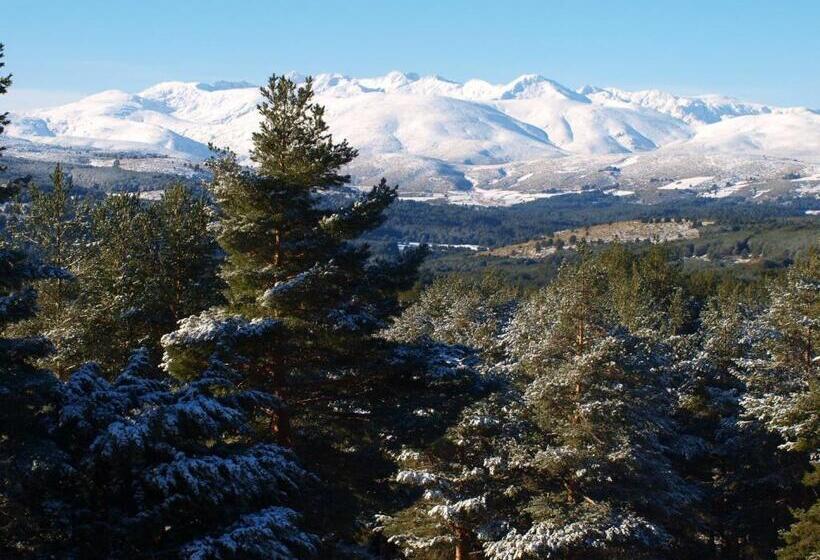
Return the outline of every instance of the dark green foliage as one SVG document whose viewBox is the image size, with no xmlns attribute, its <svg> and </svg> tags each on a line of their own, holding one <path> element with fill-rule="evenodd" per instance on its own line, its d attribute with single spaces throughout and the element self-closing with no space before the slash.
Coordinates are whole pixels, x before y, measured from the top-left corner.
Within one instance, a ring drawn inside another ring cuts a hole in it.
<svg viewBox="0 0 820 560">
<path fill-rule="evenodd" d="M 250 157 L 258 166 L 260 175 L 304 196 L 314 187 L 328 187 L 339 186 L 348 182 L 350 177 L 339 174 L 339 169 L 357 156 L 357 151 L 348 146 L 346 139 L 339 144 L 334 143 L 324 119 L 324 108 L 314 102 L 312 81 L 310 77 L 299 87 L 289 78 L 273 74 L 270 78 L 266 87 L 261 88 L 263 100 L 258 107 L 261 117 L 260 130 L 252 135 L 254 147 Z"/>
<path fill-rule="evenodd" d="M 758 421 L 780 439 L 782 448 L 787 450 L 807 471 L 806 458 L 811 457 L 811 471 L 804 479 L 808 489 L 802 492 L 802 508 L 794 511 L 796 522 L 783 536 L 786 544 L 778 553 L 779 558 L 796 558 L 807 552 L 809 559 L 819 554 L 817 534 L 820 530 L 817 518 L 818 496 L 817 454 L 820 447 L 820 419 L 817 412 L 820 408 L 820 361 L 817 356 L 820 345 L 820 251 L 813 249 L 790 269 L 785 276 L 770 287 L 768 304 L 756 321 L 750 323 L 746 337 L 753 343 L 749 358 L 742 362 L 744 378 L 750 389 L 743 401 L 745 415 Z"/>
<path fill-rule="evenodd" d="M 35 314 L 37 294 L 32 285 L 36 280 L 66 278 L 65 271 L 38 263 L 23 251 L 0 239 L 0 557 L 23 557 L 34 549 L 38 542 L 47 542 L 55 537 L 50 517 L 38 510 L 37 491 L 53 489 L 59 482 L 63 457 L 47 436 L 54 421 L 53 405 L 59 390 L 58 382 L 50 372 L 37 368 L 33 362 L 49 353 L 53 346 L 42 336 L 15 337 L 8 332 L 18 323 L 29 319 Z M 5 203 L 16 193 L 14 187 L 4 183 L 0 189 L 0 204 Z M 11 82 L 9 77 L 1 77 L 0 94 L 4 94 Z M 4 115 L 0 115 L 0 134 L 7 121 Z"/>
<path fill-rule="evenodd" d="M 95 365 L 84 366 L 70 377 L 61 394 L 59 421 L 52 434 L 73 457 L 74 470 L 64 482 L 66 536 L 55 548 L 57 553 L 76 558 L 145 558 L 267 559 L 274 550 L 286 558 L 315 558 L 318 541 L 298 527 L 300 515 L 291 508 L 311 478 L 288 451 L 264 440 L 253 428 L 259 414 L 280 404 L 274 397 L 257 391 L 238 389 L 242 377 L 216 359 L 199 377 L 181 386 L 172 387 L 150 366 L 148 352 L 140 351 L 110 384 Z"/>
<path fill-rule="evenodd" d="M 81 207 L 71 195 L 72 186 L 70 178 L 63 173 L 61 166 L 57 165 L 51 177 L 52 189 L 48 192 L 33 188 L 28 191 L 30 200 L 24 211 L 22 206 L 18 206 L 9 227 L 12 239 L 19 245 L 42 260 L 68 271 L 79 272 L 87 252 L 84 228 L 81 217 Z M 15 330 L 21 333 L 45 333 L 58 349 L 47 361 L 59 373 L 66 372 L 62 349 L 72 343 L 71 334 L 77 325 L 70 311 L 71 302 L 78 295 L 78 285 L 75 277 L 44 280 L 37 282 L 39 311 L 36 316 L 21 324 Z"/>
<path fill-rule="evenodd" d="M 215 358 L 199 377 L 183 385 L 171 385 L 150 364 L 147 351 L 135 352 L 125 369 L 109 383 L 94 363 L 81 367 L 64 384 L 52 377 L 45 421 L 29 413 L 27 428 L 4 434 L 4 450 L 11 450 L 11 459 L 3 456 L 0 552 L 13 558 L 142 559 L 269 559 L 273 551 L 287 559 L 317 558 L 318 539 L 300 527 L 301 515 L 292 508 L 309 506 L 302 496 L 314 478 L 299 465 L 291 452 L 265 440 L 256 427 L 263 411 L 280 406 L 276 398 L 257 391 L 240 389 L 242 377 Z M 30 393 L 24 399 L 31 408 L 38 403 Z"/>
<path fill-rule="evenodd" d="M 785 542 L 779 554 L 800 559 L 816 546 L 814 493 L 799 488 L 809 451 L 816 449 L 816 358 L 816 257 L 812 251 L 762 298 L 749 299 L 741 284 L 723 283 L 715 289 L 721 295 L 705 301 L 688 292 L 687 278 L 671 260 L 673 253 L 657 248 L 637 254 L 617 245 L 597 253 L 581 248 L 578 264 L 566 265 L 545 289 L 518 302 L 513 321 L 494 336 L 507 359 L 492 358 L 500 391 L 466 411 L 438 441 L 402 453 L 397 481 L 424 489 L 407 506 L 380 520 L 380 531 L 410 557 L 424 560 L 482 554 L 486 558 L 686 558 L 767 559 Z M 487 342 L 457 325 L 482 326 L 480 297 L 474 297 L 475 283 L 451 280 L 434 282 L 394 326 L 406 337 L 433 336 L 482 348 Z"/>
<path fill-rule="evenodd" d="M 741 418 L 742 398 L 746 391 L 739 362 L 754 348 L 744 334 L 748 324 L 756 318 L 758 306 L 746 304 L 736 291 L 725 289 L 707 302 L 700 316 L 701 328 L 692 335 L 678 339 L 677 353 L 681 357 L 675 366 L 680 396 L 679 420 L 686 426 L 685 445 L 681 446 L 680 467 L 703 489 L 704 498 L 697 512 L 701 532 L 706 539 L 689 538 L 689 553 L 726 557 L 753 555 L 764 556 L 776 546 L 779 528 L 788 522 L 788 504 L 793 503 L 801 461 L 790 457 L 777 446 L 779 442 L 758 423 Z"/>
<path fill-rule="evenodd" d="M 508 322 L 513 306 L 514 290 L 505 285 L 497 275 L 488 274 L 479 280 L 465 279 L 454 275 L 438 278 L 421 293 L 417 301 L 410 305 L 391 327 L 387 333 L 390 339 L 406 342 L 427 338 L 440 343 L 456 345 L 465 345 L 479 350 L 490 360 L 503 357 L 503 350 L 498 339 Z"/>
<path fill-rule="evenodd" d="M 47 363 L 62 375 L 87 360 L 94 360 L 107 367 L 122 365 L 134 348 L 145 345 L 158 357 L 160 336 L 174 328 L 179 320 L 218 302 L 221 285 L 216 275 L 220 259 L 217 245 L 208 231 L 211 213 L 205 201 L 182 185 L 170 187 L 158 202 L 146 202 L 133 195 L 113 196 L 96 203 L 80 202 L 73 196 L 71 182 L 58 165 L 52 178 L 53 184 L 49 192 L 32 187 L 28 204 L 20 207 L 9 228 L 14 238 L 44 259 L 64 267 L 73 274 L 73 279 L 46 282 L 38 284 L 43 296 L 41 310 L 36 319 L 20 326 L 21 332 L 44 332 L 53 340 L 58 350 Z"/>
<path fill-rule="evenodd" d="M 576 195 L 555 197 L 504 208 L 437 204 L 400 200 L 387 211 L 387 219 L 383 225 L 364 237 L 368 240 L 399 242 L 415 241 L 427 243 L 472 244 L 489 247 L 496 247 L 537 238 L 559 230 L 570 229 L 615 221 L 667 217 L 714 221 L 721 225 L 754 226 L 782 217 L 803 217 L 806 210 L 817 208 L 817 202 L 810 198 L 798 199 L 786 204 L 748 202 L 737 199 L 686 199 L 648 204 L 630 203 L 618 197 L 605 195 L 599 192 L 589 192 Z"/>
<path fill-rule="evenodd" d="M 260 107 L 262 119 L 260 131 L 254 134 L 252 158 L 259 166 L 255 173 L 242 169 L 233 155 L 227 154 L 210 165 L 215 177 L 211 187 L 221 212 L 218 239 L 227 256 L 222 275 L 228 287 L 229 309 L 254 317 L 270 315 L 298 322 L 327 323 L 334 318 L 327 315 L 332 309 L 367 322 L 362 309 L 351 309 L 351 292 L 366 279 L 367 250 L 349 246 L 347 242 L 382 222 L 382 213 L 396 198 L 396 189 L 383 182 L 349 206 L 337 209 L 322 209 L 315 195 L 316 190 L 325 190 L 345 184 L 350 178 L 339 174 L 339 168 L 356 157 L 356 152 L 344 142 L 334 143 L 323 119 L 323 108 L 314 103 L 311 81 L 298 88 L 289 78 L 272 76 L 267 87 L 262 88 L 264 100 Z"/>
<path fill-rule="evenodd" d="M 9 330 L 17 323 L 30 319 L 36 312 L 36 291 L 30 286 L 37 280 L 67 279 L 66 273 L 55 267 L 39 264 L 21 251 L 0 240 L 0 520 L 0 557 L 21 557 L 36 547 L 38 542 L 47 542 L 56 536 L 49 514 L 38 510 L 39 503 L 34 494 L 45 489 L 46 494 L 59 484 L 64 457 L 49 438 L 48 433 L 54 422 L 54 404 L 59 393 L 59 383 L 52 374 L 35 366 L 34 361 L 49 354 L 53 348 L 48 340 L 38 335 L 23 337 L 9 336 Z M 12 194 L 6 189 L 2 196 Z"/>
<path fill-rule="evenodd" d="M 815 497 L 814 503 L 806 509 L 794 509 L 795 521 L 788 530 L 784 531 L 782 535 L 785 545 L 777 551 L 777 560 L 795 560 L 812 559 L 820 556 L 820 501 Z M 805 485 L 809 488 L 811 493 L 816 495 L 816 489 L 820 484 L 820 472 L 815 464 L 814 471 L 805 477 Z"/>
</svg>

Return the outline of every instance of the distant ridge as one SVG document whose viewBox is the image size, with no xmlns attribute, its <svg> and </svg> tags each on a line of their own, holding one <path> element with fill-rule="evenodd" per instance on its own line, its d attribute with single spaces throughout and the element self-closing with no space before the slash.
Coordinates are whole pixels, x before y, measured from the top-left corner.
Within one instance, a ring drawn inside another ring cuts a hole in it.
<svg viewBox="0 0 820 560">
<path fill-rule="evenodd" d="M 411 189 L 441 192 L 474 188 L 548 188 L 564 184 L 539 171 L 559 160 L 569 170 L 606 167 L 601 157 L 652 154 L 652 161 L 684 161 L 690 166 L 719 156 L 735 162 L 772 158 L 820 164 L 820 114 L 807 108 L 783 108 L 716 95 L 678 96 L 658 90 L 628 91 L 610 87 L 585 86 L 573 89 L 537 74 L 526 74 L 502 85 L 476 79 L 460 83 L 443 78 L 395 71 L 379 77 L 355 78 L 340 74 L 318 74 L 314 80 L 318 101 L 327 107 L 327 119 L 335 136 L 347 138 L 362 154 L 350 169 L 356 180 L 367 182 L 383 174 Z M 111 89 L 59 107 L 13 114 L 8 136 L 40 150 L 63 148 L 139 152 L 200 161 L 208 156 L 208 143 L 229 147 L 245 158 L 249 152 L 252 132 L 257 128 L 258 87 L 248 82 L 219 81 L 211 83 L 189 82 L 162 82 L 135 94 Z M 295 81 L 305 80 L 301 74 L 290 73 Z M 695 170 L 695 175 L 715 174 Z"/>
</svg>

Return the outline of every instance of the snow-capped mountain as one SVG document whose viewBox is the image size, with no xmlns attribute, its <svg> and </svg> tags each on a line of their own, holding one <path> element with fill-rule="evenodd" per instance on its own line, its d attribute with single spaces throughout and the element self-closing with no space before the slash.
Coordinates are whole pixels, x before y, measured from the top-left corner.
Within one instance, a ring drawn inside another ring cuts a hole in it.
<svg viewBox="0 0 820 560">
<path fill-rule="evenodd" d="M 602 88 L 591 86 L 586 86 L 578 90 L 578 92 L 597 102 L 604 103 L 622 102 L 631 105 L 640 105 L 674 117 L 692 125 L 698 125 L 715 123 L 725 119 L 738 116 L 762 114 L 769 114 L 777 110 L 761 104 L 743 102 L 733 98 L 716 95 L 708 95 L 693 97 L 686 97 L 678 96 L 659 90 L 645 90 L 633 92 L 626 91 L 615 88 Z"/>
<path fill-rule="evenodd" d="M 504 85 L 478 80 L 457 83 L 438 77 L 393 72 L 377 78 L 353 78 L 338 74 L 316 75 L 315 88 L 334 135 L 348 139 L 362 153 L 349 171 L 362 183 L 382 174 L 415 190 L 441 191 L 474 187 L 494 188 L 491 180 L 482 177 L 508 178 L 510 168 L 554 168 L 558 160 L 596 166 L 635 154 L 653 154 L 653 162 L 668 153 L 670 158 L 716 154 L 738 158 L 790 158 L 820 164 L 820 115 L 808 109 L 775 107 L 716 96 L 682 97 L 655 90 L 633 92 L 588 86 L 574 90 L 539 75 L 524 75 Z M 208 155 L 207 143 L 230 147 L 244 157 L 250 150 L 251 133 L 257 128 L 258 88 L 245 82 L 194 83 L 166 81 L 135 94 L 115 90 L 103 92 L 63 106 L 12 116 L 9 136 L 41 146 L 151 153 L 199 161 Z M 499 168 L 489 174 L 486 166 Z"/>
</svg>

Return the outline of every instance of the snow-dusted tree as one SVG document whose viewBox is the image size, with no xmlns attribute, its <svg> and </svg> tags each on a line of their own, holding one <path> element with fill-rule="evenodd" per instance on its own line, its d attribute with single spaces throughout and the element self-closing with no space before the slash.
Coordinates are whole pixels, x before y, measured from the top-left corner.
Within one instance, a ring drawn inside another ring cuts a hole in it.
<svg viewBox="0 0 820 560">
<path fill-rule="evenodd" d="M 815 402 L 818 379 L 820 334 L 820 252 L 812 251 L 803 259 L 790 268 L 784 280 L 773 285 L 770 291 L 770 304 L 758 320 L 749 325 L 748 336 L 753 344 L 754 355 L 743 363 L 748 372 L 747 377 L 752 393 L 744 401 L 744 406 L 751 416 L 761 419 L 774 431 L 778 432 L 784 440 L 786 448 L 805 448 L 808 442 L 816 444 L 820 417 L 811 405 Z"/>
<path fill-rule="evenodd" d="M 84 256 L 88 253 L 81 207 L 71 195 L 71 180 L 57 164 L 52 175 L 52 190 L 46 191 L 35 187 L 30 189 L 30 201 L 25 205 L 18 205 L 8 224 L 13 240 L 45 262 L 74 273 L 81 269 Z M 44 362 L 59 375 L 65 374 L 69 365 L 65 359 L 68 353 L 59 351 L 73 344 L 72 334 L 76 332 L 79 318 L 72 313 L 70 308 L 78 294 L 77 278 L 46 280 L 37 283 L 39 312 L 34 318 L 19 326 L 20 333 L 44 333 L 52 342 L 57 350 Z"/>
<path fill-rule="evenodd" d="M 302 461 L 336 489 L 319 515 L 337 515 L 332 524 L 343 533 L 352 526 L 363 507 L 357 502 L 373 501 L 380 478 L 389 474 L 389 464 L 378 453 L 385 433 L 392 432 L 400 411 L 409 413 L 406 391 L 421 385 L 419 371 L 389 362 L 394 348 L 376 335 L 397 308 L 397 292 L 412 285 L 423 251 L 406 251 L 396 263 L 372 259 L 368 247 L 355 241 L 361 234 L 382 222 L 384 209 L 396 198 L 396 189 L 383 182 L 341 206 L 328 203 L 349 179 L 339 170 L 357 154 L 346 142 L 335 143 L 324 120 L 323 109 L 314 100 L 311 79 L 299 86 L 287 77 L 273 76 L 262 90 L 260 130 L 253 136 L 252 168 L 244 168 L 233 154 L 225 153 L 210 163 L 214 178 L 210 186 L 219 212 L 215 232 L 226 257 L 220 274 L 226 285 L 227 305 L 186 320 L 187 330 L 196 330 L 226 320 L 275 319 L 278 328 L 242 347 L 236 364 L 254 385 L 276 394 L 286 406 L 270 410 L 270 427 L 280 444 L 294 447 Z M 189 339 L 183 344 L 167 338 L 166 363 L 171 374 L 183 379 L 197 372 L 217 341 L 211 338 Z"/>
<path fill-rule="evenodd" d="M 378 517 L 378 529 L 409 558 L 441 558 L 466 560 L 480 553 L 482 544 L 502 537 L 511 527 L 518 516 L 513 506 L 514 484 L 505 476 L 503 452 L 523 431 L 515 424 L 513 410 L 515 403 L 510 394 L 499 393 L 490 396 L 466 408 L 458 420 L 444 436 L 422 451 L 404 449 L 396 456 L 401 468 L 395 476 L 395 482 L 418 489 L 415 501 L 408 507 L 392 515 Z"/>
<path fill-rule="evenodd" d="M 217 237 L 227 255 L 222 274 L 228 286 L 227 294 L 232 311 L 251 316 L 275 316 L 289 319 L 293 324 L 333 331 L 374 327 L 373 312 L 366 307 L 367 297 L 357 286 L 366 279 L 365 266 L 369 252 L 346 243 L 381 223 L 383 210 L 396 198 L 396 189 L 382 182 L 351 205 L 337 209 L 323 209 L 316 195 L 321 191 L 341 186 L 350 181 L 339 169 L 356 157 L 357 152 L 344 141 L 335 144 L 324 120 L 324 108 L 315 104 L 311 78 L 300 87 L 287 77 L 273 75 L 262 91 L 260 130 L 254 133 L 251 158 L 258 167 L 253 171 L 241 168 L 233 154 L 225 154 L 210 165 L 215 177 L 211 186 L 221 213 Z"/>
<path fill-rule="evenodd" d="M 764 430 L 759 422 L 750 422 L 741 417 L 742 409 L 740 402 L 744 395 L 743 370 L 737 362 L 753 348 L 744 334 L 746 323 L 754 319 L 758 306 L 749 305 L 730 290 L 708 301 L 701 315 L 701 328 L 697 333 L 677 339 L 676 371 L 680 422 L 685 425 L 686 435 L 679 439 L 680 464 L 685 473 L 703 489 L 704 497 L 698 508 L 699 526 L 689 540 L 689 554 L 733 558 L 744 554 L 763 556 L 770 555 L 777 541 L 777 530 L 788 517 L 788 501 L 784 498 L 794 492 L 795 479 L 789 472 L 797 465 L 777 445 L 776 438 Z"/>
<path fill-rule="evenodd" d="M 349 368 L 359 353 L 363 357 L 374 344 L 368 335 L 383 326 L 385 312 L 395 311 L 395 292 L 413 279 L 420 253 L 408 252 L 396 266 L 370 262 L 368 248 L 350 242 L 382 221 L 382 211 L 396 198 L 396 189 L 383 182 L 348 206 L 329 209 L 322 205 L 321 193 L 349 182 L 339 169 L 357 155 L 345 142 L 335 143 L 323 118 L 323 108 L 315 103 L 310 78 L 300 87 L 287 77 L 273 75 L 262 93 L 260 130 L 254 134 L 252 155 L 256 169 L 243 168 L 232 153 L 224 153 L 210 164 L 214 176 L 211 188 L 220 211 L 216 236 L 226 255 L 223 271 L 229 314 L 241 314 L 247 318 L 272 317 L 282 320 L 297 351 L 272 353 L 263 343 L 254 357 L 257 380 L 286 399 L 328 403 L 328 394 L 310 394 L 328 388 L 328 376 L 321 370 Z M 173 374 L 183 376 L 187 373 L 171 356 L 170 366 Z M 287 433 L 287 420 L 276 422 Z M 340 388 L 330 392 L 338 396 Z M 343 385 L 352 381 L 341 379 Z"/>
<path fill-rule="evenodd" d="M 774 284 L 770 291 L 770 303 L 766 311 L 747 328 L 753 351 L 743 362 L 750 393 L 742 400 L 746 415 L 762 422 L 772 431 L 780 436 L 782 449 L 810 457 L 813 472 L 805 478 L 814 493 L 809 509 L 796 511 L 797 522 L 785 536 L 787 545 L 779 551 L 779 557 L 790 559 L 820 555 L 818 515 L 819 507 L 815 489 L 818 483 L 818 457 L 820 453 L 820 355 L 820 253 L 813 250 L 790 269 L 782 282 Z"/>
<path fill-rule="evenodd" d="M 8 335 L 9 328 L 22 321 L 30 319 L 36 311 L 36 291 L 30 286 L 33 282 L 46 279 L 65 279 L 69 276 L 59 268 L 39 264 L 23 252 L 0 240 L 0 557 L 25 558 L 37 550 L 40 545 L 58 537 L 59 521 L 54 519 L 55 511 L 48 511 L 51 500 L 50 491 L 57 486 L 62 475 L 65 457 L 50 439 L 49 433 L 54 421 L 54 408 L 59 391 L 59 383 L 51 373 L 35 366 L 33 361 L 47 355 L 53 348 L 49 341 L 41 336 L 16 337 Z M 5 185 L 0 188 L 0 202 L 14 193 Z"/>
<path fill-rule="evenodd" d="M 672 463 L 672 446 L 679 434 L 674 414 L 669 348 L 651 337 L 637 337 L 620 325 L 617 309 L 613 308 L 606 267 L 594 257 L 587 256 L 576 266 L 565 266 L 553 283 L 521 305 L 512 322 L 507 337 L 512 356 L 519 363 L 523 397 L 522 425 L 532 426 L 517 445 L 508 451 L 510 458 L 507 468 L 518 471 L 521 524 L 501 538 L 484 546 L 487 558 L 509 560 L 531 558 L 621 558 L 673 546 L 699 492 L 685 480 Z"/>
<path fill-rule="evenodd" d="M 606 335 L 614 323 L 614 314 L 607 294 L 608 288 L 606 272 L 599 262 L 587 255 L 578 266 L 565 265 L 551 284 L 540 291 L 519 307 L 506 334 L 506 340 L 514 357 L 526 370 L 543 368 L 547 364 L 555 364 L 583 353 L 599 338 Z"/>
<path fill-rule="evenodd" d="M 470 346 L 480 351 L 490 360 L 503 358 L 504 352 L 501 334 L 509 320 L 513 307 L 514 292 L 497 276 L 488 274 L 479 281 L 461 278 L 454 275 L 437 279 L 423 291 L 418 299 L 398 317 L 386 334 L 391 339 L 401 341 L 413 341 L 423 337 L 442 343 Z"/>
<path fill-rule="evenodd" d="M 65 535 L 55 546 L 54 553 L 63 558 L 184 558 L 194 560 L 297 559 L 317 557 L 318 539 L 300 527 L 300 516 L 292 506 L 309 507 L 304 492 L 312 477 L 297 462 L 291 451 L 264 440 L 256 426 L 264 410 L 280 406 L 276 397 L 258 391 L 240 388 L 242 377 L 213 355 L 208 367 L 199 377 L 181 385 L 169 385 L 150 364 L 147 350 L 136 351 L 123 371 L 110 383 L 95 364 L 82 367 L 70 377 L 62 392 L 58 424 L 52 433 L 72 456 L 74 469 L 63 483 L 63 498 L 71 507 L 61 513 L 65 516 Z M 238 341 L 245 332 L 234 332 L 230 338 Z M 252 327 L 263 330 L 264 323 Z"/>
<path fill-rule="evenodd" d="M 512 453 L 528 496 L 522 510 L 532 521 L 528 529 L 511 531 L 505 537 L 484 547 L 489 558 L 501 560 L 574 557 L 593 558 L 619 558 L 659 550 L 674 544 L 674 536 L 685 523 L 692 504 L 698 497 L 697 489 L 686 482 L 672 466 L 670 445 L 678 433 L 673 419 L 665 350 L 613 327 L 607 333 L 588 339 L 586 349 L 562 363 L 529 370 L 534 379 L 524 391 L 525 417 L 536 427 L 525 443 Z"/>
</svg>

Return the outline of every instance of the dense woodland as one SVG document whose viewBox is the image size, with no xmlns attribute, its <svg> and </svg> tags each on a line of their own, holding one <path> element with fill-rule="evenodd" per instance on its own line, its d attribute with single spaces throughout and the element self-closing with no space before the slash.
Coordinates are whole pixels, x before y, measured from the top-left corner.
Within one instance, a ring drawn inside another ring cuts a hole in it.
<svg viewBox="0 0 820 560">
<path fill-rule="evenodd" d="M 332 138 L 310 88 L 274 74 L 265 87 L 249 167 L 228 151 L 216 151 L 205 190 L 176 184 L 155 202 L 124 193 L 97 199 L 78 195 L 61 166 L 54 168 L 50 185 L 3 184 L 5 219 L 0 259 L 0 557 L 28 559 L 422 559 L 820 559 L 818 346 L 820 342 L 820 252 L 812 247 L 749 279 L 726 272 L 705 277 L 683 268 L 679 245 L 584 246 L 551 264 L 554 270 L 524 290 L 492 271 L 433 276 L 418 282 L 426 248 L 374 252 L 362 239 L 379 239 L 389 213 L 396 211 L 396 188 L 383 182 L 350 203 L 330 205 L 326 196 L 349 182 L 340 170 L 357 155 L 355 148 Z M 762 207 L 748 211 L 788 217 L 793 211 Z M 12 84 L 9 76 L 1 78 L 0 95 Z"/>
</svg>

